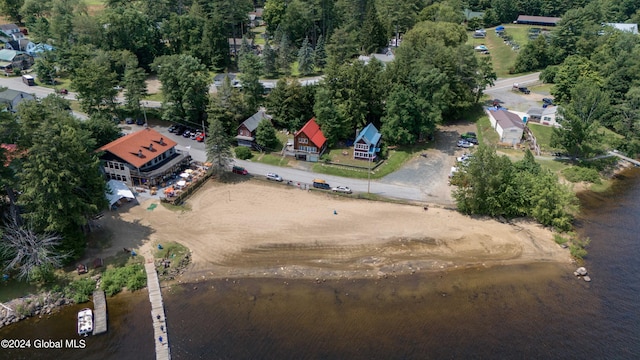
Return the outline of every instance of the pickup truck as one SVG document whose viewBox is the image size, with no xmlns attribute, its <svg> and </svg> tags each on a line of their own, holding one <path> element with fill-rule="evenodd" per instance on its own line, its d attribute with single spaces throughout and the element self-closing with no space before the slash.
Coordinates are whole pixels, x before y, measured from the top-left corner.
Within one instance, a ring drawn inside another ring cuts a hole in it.
<svg viewBox="0 0 640 360">
<path fill-rule="evenodd" d="M 530 90 L 527 87 L 521 86 L 520 87 L 518 83 L 514 83 L 512 88 L 514 91 L 518 91 L 525 94 L 530 94 Z"/>
</svg>

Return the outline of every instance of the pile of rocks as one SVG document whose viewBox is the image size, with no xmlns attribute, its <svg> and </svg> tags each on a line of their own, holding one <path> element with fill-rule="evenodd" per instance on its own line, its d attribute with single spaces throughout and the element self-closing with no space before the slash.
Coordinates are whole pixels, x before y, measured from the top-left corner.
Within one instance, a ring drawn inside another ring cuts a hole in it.
<svg viewBox="0 0 640 360">
<path fill-rule="evenodd" d="M 582 279 L 586 282 L 590 282 L 591 280 L 589 276 L 587 275 L 587 271 L 585 267 L 579 267 L 574 273 L 575 276 L 582 277 Z"/>
<path fill-rule="evenodd" d="M 0 328 L 32 316 L 51 314 L 56 308 L 69 304 L 73 304 L 73 300 L 64 298 L 62 293 L 49 292 L 37 295 L 31 295 L 12 300 L 11 301 L 0 306 Z"/>
</svg>

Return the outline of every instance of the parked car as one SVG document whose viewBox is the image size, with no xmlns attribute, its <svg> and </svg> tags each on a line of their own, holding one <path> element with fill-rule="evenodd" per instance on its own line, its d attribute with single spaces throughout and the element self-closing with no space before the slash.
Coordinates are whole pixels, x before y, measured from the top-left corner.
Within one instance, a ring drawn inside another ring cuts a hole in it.
<svg viewBox="0 0 640 360">
<path fill-rule="evenodd" d="M 179 127 L 179 125 L 178 124 L 175 124 L 171 125 L 168 129 L 168 130 L 170 133 L 174 133 Z"/>
<path fill-rule="evenodd" d="M 128 117 L 125 119 L 125 123 L 128 124 L 134 124 L 134 122 L 135 122 L 133 118 Z"/>
<path fill-rule="evenodd" d="M 56 92 L 63 95 L 67 95 L 68 94 L 68 90 L 65 88 L 60 88 L 62 89 L 57 89 Z"/>
<path fill-rule="evenodd" d="M 458 147 L 467 148 L 474 147 L 472 146 L 474 145 L 466 140 L 462 140 L 462 139 L 458 141 L 457 144 Z"/>
<path fill-rule="evenodd" d="M 233 166 L 232 171 L 233 173 L 243 175 L 247 175 L 248 173 L 248 172 L 245 168 L 238 166 Z"/>
<path fill-rule="evenodd" d="M 201 132 L 199 131 L 195 131 L 197 132 L 192 132 L 190 138 L 192 140 L 196 140 L 197 136 L 201 134 Z"/>
<path fill-rule="evenodd" d="M 456 158 L 457 162 L 459 162 L 463 163 L 469 160 L 472 156 L 471 154 L 466 153 L 461 156 Z"/>
<path fill-rule="evenodd" d="M 466 140 L 466 141 L 471 143 L 475 145 L 478 145 L 479 143 L 477 139 L 478 138 L 473 137 L 471 138 L 464 139 Z"/>
<path fill-rule="evenodd" d="M 188 128 L 183 132 L 182 136 L 186 138 L 188 138 L 192 135 L 191 134 L 194 130 L 192 128 Z"/>
<path fill-rule="evenodd" d="M 343 186 L 338 186 L 331 189 L 333 190 L 331 191 L 336 192 L 350 194 L 352 193 L 351 189 L 349 187 Z"/>
<path fill-rule="evenodd" d="M 544 105 L 554 105 L 554 103 L 553 99 L 549 98 L 543 98 L 542 101 Z"/>
<path fill-rule="evenodd" d="M 283 181 L 282 176 L 281 178 L 278 174 L 272 173 L 268 173 L 266 176 L 267 180 L 271 180 L 281 182 Z"/>
<path fill-rule="evenodd" d="M 142 118 L 138 118 L 137 120 L 136 118 L 136 124 L 140 126 L 145 125 L 146 121 Z"/>
<path fill-rule="evenodd" d="M 530 94 L 530 90 L 526 87 L 520 87 L 519 86 L 518 91 L 525 94 Z"/>
<path fill-rule="evenodd" d="M 315 188 L 327 190 L 330 190 L 331 188 L 330 186 L 325 180 L 321 179 L 314 179 L 312 183 L 312 186 Z"/>
<path fill-rule="evenodd" d="M 196 136 L 195 140 L 198 142 L 203 142 L 205 140 L 206 134 L 203 132 L 202 132 Z"/>
<path fill-rule="evenodd" d="M 463 134 L 462 133 L 461 138 L 466 140 L 470 138 L 477 138 L 477 136 L 475 132 L 467 132 Z"/>
</svg>

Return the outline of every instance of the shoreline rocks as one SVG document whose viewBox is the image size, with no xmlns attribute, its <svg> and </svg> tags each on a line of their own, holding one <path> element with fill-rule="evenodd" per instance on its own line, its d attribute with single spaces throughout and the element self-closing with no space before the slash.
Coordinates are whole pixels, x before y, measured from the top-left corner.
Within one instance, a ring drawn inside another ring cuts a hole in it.
<svg viewBox="0 0 640 360">
<path fill-rule="evenodd" d="M 74 303 L 72 299 L 65 298 L 62 293 L 52 292 L 46 292 L 40 294 L 30 295 L 12 300 L 0 306 L 0 328 L 17 322 L 30 317 L 46 315 L 53 313 L 57 308 Z"/>
</svg>

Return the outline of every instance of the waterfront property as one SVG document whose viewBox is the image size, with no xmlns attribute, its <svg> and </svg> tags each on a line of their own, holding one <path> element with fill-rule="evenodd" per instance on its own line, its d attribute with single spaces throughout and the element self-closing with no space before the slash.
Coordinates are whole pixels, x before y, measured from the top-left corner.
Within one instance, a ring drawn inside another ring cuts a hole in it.
<svg viewBox="0 0 640 360">
<path fill-rule="evenodd" d="M 145 265 L 145 269 L 147 276 L 147 285 L 151 306 L 151 310 L 154 332 L 154 339 L 156 358 L 158 360 L 171 359 L 170 352 L 167 326 L 163 301 L 158 278 L 153 259 L 147 259 Z"/>
<path fill-rule="evenodd" d="M 107 332 L 107 310 L 105 294 L 104 290 L 96 290 L 93 294 L 94 310 L 94 314 L 93 335 L 98 335 Z"/>
<path fill-rule="evenodd" d="M 327 147 L 327 141 L 318 124 L 316 123 L 315 118 L 311 118 L 294 136 L 294 154 L 297 159 L 306 161 L 317 162 L 326 149 Z"/>
<path fill-rule="evenodd" d="M 121 181 L 130 186 L 158 186 L 174 174 L 189 166 L 191 159 L 190 155 L 176 150 L 177 143 L 152 129 L 148 128 L 122 137 L 98 149 L 104 152 L 101 157 L 102 163 L 102 168 L 108 179 Z"/>
<path fill-rule="evenodd" d="M 359 132 L 354 142 L 354 159 L 375 160 L 380 149 L 379 147 L 381 139 L 381 135 L 376 127 L 370 122 L 366 127 Z"/>
<path fill-rule="evenodd" d="M 272 116 L 267 114 L 264 110 L 261 109 L 238 126 L 236 139 L 239 146 L 243 146 L 252 148 L 258 146 L 255 141 L 255 134 L 257 129 L 259 125 L 262 121 L 271 121 Z"/>
</svg>

